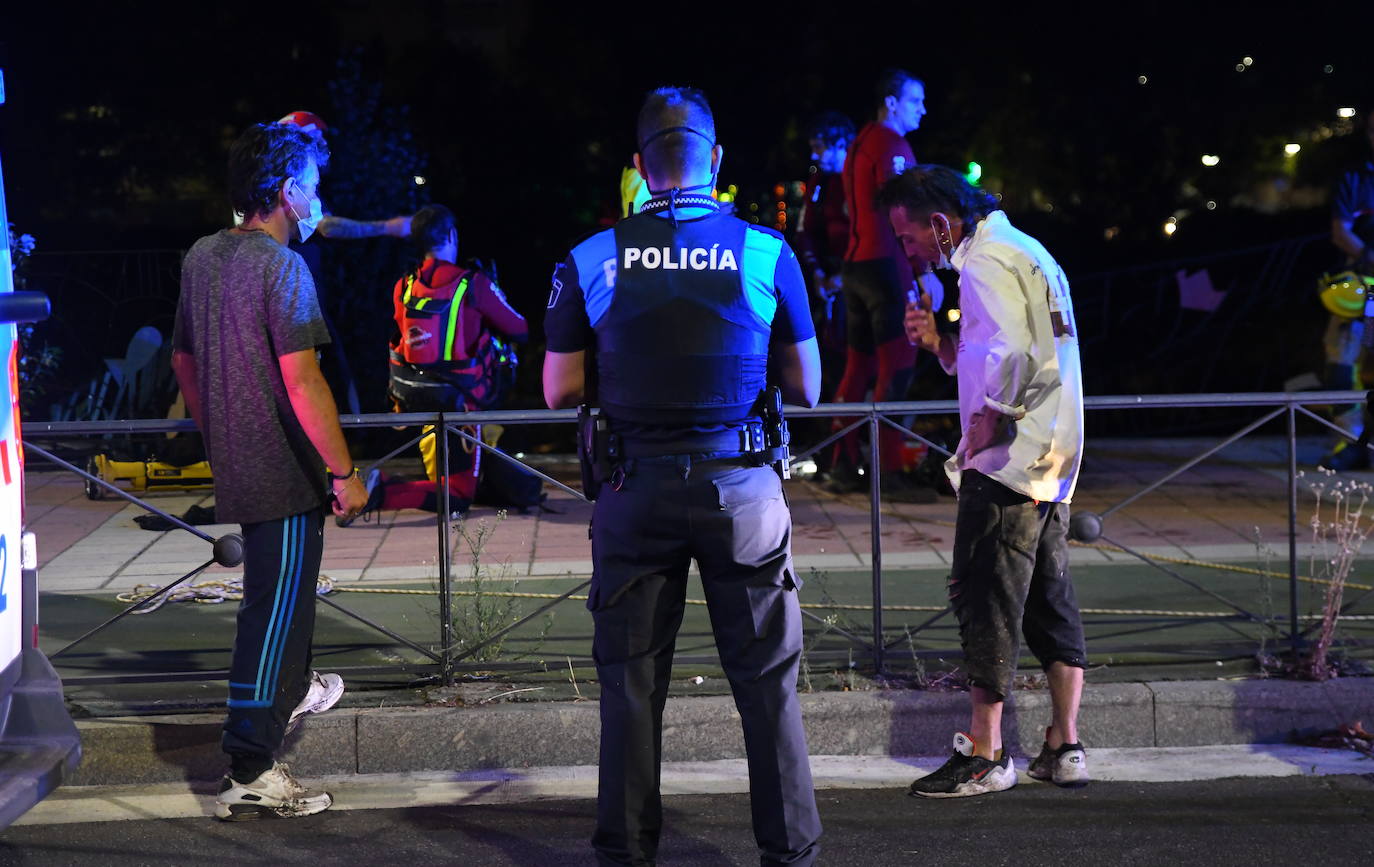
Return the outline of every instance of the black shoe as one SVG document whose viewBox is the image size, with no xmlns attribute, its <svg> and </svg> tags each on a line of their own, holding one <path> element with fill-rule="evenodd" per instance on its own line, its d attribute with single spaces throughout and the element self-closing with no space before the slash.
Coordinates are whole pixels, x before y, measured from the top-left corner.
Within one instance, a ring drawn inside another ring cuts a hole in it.
<svg viewBox="0 0 1374 867">
<path fill-rule="evenodd" d="M 847 461 L 840 461 L 835 464 L 828 474 L 823 486 L 829 493 L 842 494 L 854 493 L 868 489 L 867 477 L 860 473 L 854 465 Z"/>
<path fill-rule="evenodd" d="M 1369 449 L 1350 442 L 1342 442 L 1329 454 L 1322 459 L 1319 464 L 1320 468 L 1336 471 L 1353 471 L 1369 469 L 1371 464 Z"/>
<path fill-rule="evenodd" d="M 911 479 L 907 474 L 896 471 L 883 472 L 880 478 L 883 499 L 890 502 L 925 504 L 936 503 L 939 498 L 937 491 L 931 486 L 921 484 Z"/>
<path fill-rule="evenodd" d="M 349 527 L 357 518 L 362 518 L 365 523 L 371 520 L 372 516 L 380 510 L 384 499 L 384 487 L 380 470 L 374 469 L 369 472 L 365 484 L 368 495 L 368 499 L 364 507 L 356 516 L 349 518 L 337 515 L 335 517 L 336 525 L 340 527 Z"/>
<path fill-rule="evenodd" d="M 967 797 L 1007 790 L 1016 785 L 1017 780 L 1013 760 L 1006 754 L 997 762 L 973 755 L 974 742 L 965 733 L 957 733 L 954 740 L 954 752 L 946 763 L 936 771 L 913 782 L 909 790 L 909 795 L 930 798 L 950 798 Z"/>
</svg>

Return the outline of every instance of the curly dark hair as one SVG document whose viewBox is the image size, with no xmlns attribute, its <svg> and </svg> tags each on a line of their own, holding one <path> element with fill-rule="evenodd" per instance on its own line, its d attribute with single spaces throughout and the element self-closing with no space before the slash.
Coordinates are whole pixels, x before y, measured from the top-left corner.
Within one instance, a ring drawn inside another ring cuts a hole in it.
<svg viewBox="0 0 1374 867">
<path fill-rule="evenodd" d="M 638 116 L 637 137 L 641 158 L 649 170 L 695 168 L 709 163 L 711 150 L 717 139 L 712 111 L 703 92 L 698 88 L 665 86 L 656 89 L 647 94 Z M 686 127 L 696 132 L 678 131 L 655 137 L 655 133 L 675 127 Z"/>
<path fill-rule="evenodd" d="M 856 133 L 854 124 L 846 115 L 835 111 L 827 111 L 818 115 L 811 120 L 807 128 L 807 139 L 820 139 L 828 146 L 832 146 L 842 142 L 852 142 Z"/>
<path fill-rule="evenodd" d="M 998 208 L 997 198 L 970 184 L 964 175 L 949 167 L 932 164 L 918 164 L 887 181 L 880 189 L 876 198 L 876 206 L 884 213 L 893 208 L 900 206 L 905 209 L 909 218 L 918 220 L 928 218 L 932 213 L 939 212 L 956 216 L 967 225 L 971 225 Z"/>
<path fill-rule="evenodd" d="M 228 185 L 231 208 L 246 219 L 270 212 L 276 205 L 276 194 L 287 177 L 299 178 L 312 158 L 318 167 L 328 162 L 328 150 L 322 137 L 305 132 L 296 126 L 278 123 L 261 123 L 248 127 L 231 146 L 228 163 Z"/>
<path fill-rule="evenodd" d="M 457 227 L 452 210 L 443 205 L 433 204 L 420 209 L 412 218 L 411 229 L 412 240 L 422 253 L 434 250 L 446 242 L 450 233 Z"/>
<path fill-rule="evenodd" d="M 902 69 L 896 68 L 890 68 L 883 71 L 876 85 L 874 95 L 874 108 L 882 108 L 885 104 L 885 99 L 889 96 L 900 99 L 905 85 L 909 82 L 915 82 L 924 86 L 923 80 Z"/>
</svg>

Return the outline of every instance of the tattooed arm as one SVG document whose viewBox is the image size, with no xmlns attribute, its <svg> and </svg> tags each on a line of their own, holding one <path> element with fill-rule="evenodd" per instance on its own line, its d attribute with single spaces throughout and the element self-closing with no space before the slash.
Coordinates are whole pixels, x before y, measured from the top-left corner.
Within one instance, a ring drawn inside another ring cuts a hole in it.
<svg viewBox="0 0 1374 867">
<path fill-rule="evenodd" d="M 411 216 L 400 216 L 382 221 L 360 221 L 331 215 L 322 218 L 317 231 L 324 237 L 335 239 L 354 239 L 387 236 L 402 238 L 408 237 L 410 233 Z"/>
</svg>

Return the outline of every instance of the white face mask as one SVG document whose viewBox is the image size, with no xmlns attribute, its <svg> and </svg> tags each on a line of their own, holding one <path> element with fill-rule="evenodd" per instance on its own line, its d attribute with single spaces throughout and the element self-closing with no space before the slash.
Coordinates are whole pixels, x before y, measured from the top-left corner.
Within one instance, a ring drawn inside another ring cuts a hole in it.
<svg viewBox="0 0 1374 867">
<path fill-rule="evenodd" d="M 952 270 L 953 266 L 941 240 L 951 238 L 951 228 L 949 222 L 942 215 L 938 215 L 943 225 L 943 230 L 937 227 L 933 216 L 930 225 L 935 236 L 939 259 L 934 265 L 935 269 Z M 951 246 L 950 253 L 953 249 L 952 241 L 950 241 Z"/>
<path fill-rule="evenodd" d="M 309 213 L 304 217 L 300 216 L 294 207 L 288 202 L 292 215 L 296 220 L 295 229 L 296 239 L 303 244 L 316 230 L 323 217 L 321 200 L 316 196 L 311 198 Z"/>
</svg>

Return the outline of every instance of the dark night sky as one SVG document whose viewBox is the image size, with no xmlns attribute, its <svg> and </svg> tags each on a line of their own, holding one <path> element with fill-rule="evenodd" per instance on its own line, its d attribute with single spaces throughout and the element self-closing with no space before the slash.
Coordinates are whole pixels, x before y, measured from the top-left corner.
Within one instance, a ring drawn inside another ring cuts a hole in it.
<svg viewBox="0 0 1374 867">
<path fill-rule="evenodd" d="M 342 54 L 356 50 L 387 106 L 409 106 L 415 145 L 428 159 L 426 194 L 458 212 L 465 253 L 496 258 L 513 301 L 534 314 L 542 308 L 549 268 L 616 198 L 620 165 L 630 157 L 634 113 L 645 90 L 661 83 L 696 84 L 711 96 L 726 157 L 721 182 L 762 197 L 777 181 L 805 177 L 807 159 L 799 124 L 818 110 L 835 108 L 864 120 L 875 74 L 885 66 L 906 66 L 927 81 L 929 116 L 911 139 L 919 159 L 961 165 L 974 158 L 1017 220 L 1045 240 L 1071 271 L 1147 261 L 1166 252 L 1160 226 L 1171 213 L 1213 198 L 1223 206 L 1167 243 L 1193 252 L 1246 240 L 1322 230 L 1321 202 L 1300 196 L 1261 221 L 1244 205 L 1256 187 L 1286 171 L 1289 189 L 1320 191 L 1356 137 L 1312 138 L 1341 105 L 1367 106 L 1374 90 L 1367 61 L 1374 19 L 1362 3 L 1303 2 L 1260 14 L 1253 3 L 1022 4 L 970 3 L 573 4 L 509 0 L 397 0 L 387 3 L 303 0 L 283 5 L 12 3 L 0 19 L 0 54 L 9 102 L 0 108 L 0 144 L 12 222 L 39 238 L 40 251 L 184 247 L 224 222 L 223 165 L 228 144 L 241 127 L 305 107 L 329 117 L 327 85 Z M 1285 165 L 1283 142 L 1305 141 L 1303 155 Z M 1202 152 L 1224 156 L 1217 170 L 1199 166 Z M 1102 240 L 1109 226 L 1122 229 L 1113 245 Z M 1247 54 L 1255 61 L 1243 74 L 1233 68 Z"/>
</svg>

